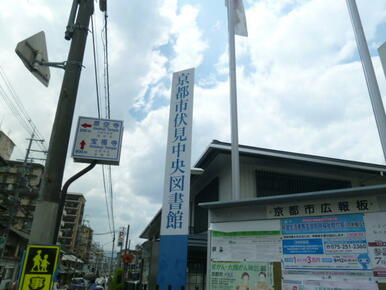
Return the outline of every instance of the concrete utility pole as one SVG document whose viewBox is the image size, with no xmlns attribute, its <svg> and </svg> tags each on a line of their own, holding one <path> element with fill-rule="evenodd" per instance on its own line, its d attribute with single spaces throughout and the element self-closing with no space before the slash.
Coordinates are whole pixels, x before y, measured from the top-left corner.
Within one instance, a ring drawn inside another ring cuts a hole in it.
<svg viewBox="0 0 386 290">
<path fill-rule="evenodd" d="M 129 234 L 130 226 L 128 223 L 126 233 L 125 247 L 125 250 L 124 254 L 126 255 L 127 254 L 128 246 L 128 242 Z M 123 279 L 124 279 L 125 279 L 128 266 L 127 263 L 124 263 Z M 126 280 L 124 280 L 122 280 L 124 281 Z"/>
<path fill-rule="evenodd" d="M 56 225 L 56 218 L 59 206 L 60 194 L 71 128 L 82 67 L 82 63 L 85 49 L 90 19 L 94 10 L 94 0 L 73 0 L 79 3 L 77 19 L 73 27 L 72 40 L 68 56 L 56 113 L 51 135 L 47 158 L 38 200 L 33 220 L 30 238 L 30 243 L 52 243 L 54 236 Z"/>
</svg>

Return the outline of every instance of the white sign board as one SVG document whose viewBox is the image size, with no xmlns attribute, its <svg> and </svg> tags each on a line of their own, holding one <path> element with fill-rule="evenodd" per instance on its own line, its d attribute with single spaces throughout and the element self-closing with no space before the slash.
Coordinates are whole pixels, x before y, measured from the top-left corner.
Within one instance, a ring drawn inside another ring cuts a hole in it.
<svg viewBox="0 0 386 290">
<path fill-rule="evenodd" d="M 189 232 L 189 202 L 190 182 L 191 148 L 192 121 L 193 101 L 194 75 L 194 68 L 177 72 L 173 74 L 171 101 L 170 108 L 167 149 L 165 169 L 164 190 L 161 225 L 161 235 L 187 235 Z"/>
<path fill-rule="evenodd" d="M 96 160 L 100 164 L 119 165 L 123 130 L 123 121 L 107 119 L 102 119 L 86 117 L 79 117 L 76 132 L 76 134 L 73 147 L 72 156 L 75 162 L 80 162 L 89 163 Z"/>
<path fill-rule="evenodd" d="M 374 212 L 379 210 L 379 206 L 376 197 L 372 196 L 367 197 L 350 198 L 328 199 L 315 201 L 291 203 L 272 205 L 267 206 L 267 216 L 270 218 L 283 218 L 307 216 L 319 216 L 337 214 L 348 214 L 359 213 Z"/>
</svg>

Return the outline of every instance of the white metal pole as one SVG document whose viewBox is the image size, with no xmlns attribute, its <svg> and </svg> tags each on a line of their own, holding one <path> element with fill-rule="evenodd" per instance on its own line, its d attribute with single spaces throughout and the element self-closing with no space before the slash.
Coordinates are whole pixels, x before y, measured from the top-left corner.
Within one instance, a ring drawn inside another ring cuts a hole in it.
<svg viewBox="0 0 386 290">
<path fill-rule="evenodd" d="M 373 110 L 380 139 L 385 161 L 386 161 L 386 117 L 384 108 L 381 97 L 380 92 L 374 70 L 366 40 L 361 21 L 355 0 L 346 0 L 349 12 L 355 35 L 357 45 L 362 64 L 370 98 Z"/>
<path fill-rule="evenodd" d="M 232 148 L 231 152 L 232 168 L 232 196 L 233 200 L 240 200 L 240 177 L 239 154 L 238 134 L 237 107 L 237 99 L 236 76 L 235 49 L 234 16 L 234 0 L 228 0 L 228 6 L 227 4 L 228 12 L 228 28 L 229 50 L 229 66 L 230 88 L 230 101 L 231 123 L 231 142 Z"/>
</svg>

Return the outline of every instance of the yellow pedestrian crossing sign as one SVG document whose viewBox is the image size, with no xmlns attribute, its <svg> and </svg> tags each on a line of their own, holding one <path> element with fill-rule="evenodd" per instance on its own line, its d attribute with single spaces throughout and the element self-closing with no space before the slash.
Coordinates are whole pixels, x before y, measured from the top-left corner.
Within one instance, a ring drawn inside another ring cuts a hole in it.
<svg viewBox="0 0 386 290">
<path fill-rule="evenodd" d="M 19 290 L 50 290 L 52 285 L 54 276 L 58 261 L 60 249 L 60 247 L 55 245 L 28 245 L 23 265 L 21 277 L 19 285 Z"/>
</svg>

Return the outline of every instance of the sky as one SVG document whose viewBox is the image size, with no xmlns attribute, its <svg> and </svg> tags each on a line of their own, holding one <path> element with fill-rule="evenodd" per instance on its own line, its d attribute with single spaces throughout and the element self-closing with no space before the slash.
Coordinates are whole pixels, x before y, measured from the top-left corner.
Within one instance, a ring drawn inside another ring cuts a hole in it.
<svg viewBox="0 0 386 290">
<path fill-rule="evenodd" d="M 239 142 L 245 145 L 380 164 L 385 164 L 363 72 L 346 4 L 344 0 L 244 0 L 249 37 L 236 37 Z M 192 164 L 196 162 L 213 139 L 230 142 L 227 24 L 224 0 L 117 0 L 108 2 L 108 37 L 111 107 L 111 118 L 124 121 L 124 133 L 120 166 L 112 166 L 115 228 L 130 226 L 131 246 L 143 242 L 138 237 L 161 206 L 172 72 L 194 67 L 196 69 L 193 117 Z M 48 144 L 64 71 L 52 68 L 49 88 L 44 87 L 28 72 L 14 51 L 18 42 L 42 30 L 46 33 L 49 61 L 66 61 L 70 43 L 63 38 L 72 0 L 1 0 L 0 5 L 0 65 L 24 106 Z M 83 168 L 85 164 L 74 163 L 71 157 L 74 129 L 79 116 L 97 117 L 97 110 L 92 41 L 90 32 L 86 49 L 65 170 L 64 181 Z M 386 2 L 382 0 L 356 0 L 359 9 L 382 96 L 386 94 L 385 79 L 376 49 L 385 41 L 386 15 Z M 86 200 L 85 218 L 97 234 L 109 231 L 101 168 L 99 164 L 95 169 L 71 185 L 68 191 L 84 193 Z M 0 97 L 0 128 L 17 144 L 11 159 L 24 158 L 29 136 Z M 100 81 L 100 88 L 103 93 L 102 24 L 103 15 L 95 2 L 95 33 Z M 111 235 L 99 235 L 94 238 L 108 251 L 111 247 Z"/>
</svg>

